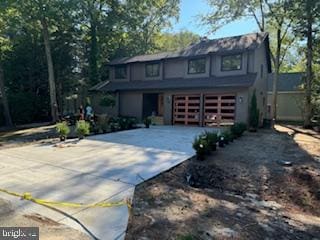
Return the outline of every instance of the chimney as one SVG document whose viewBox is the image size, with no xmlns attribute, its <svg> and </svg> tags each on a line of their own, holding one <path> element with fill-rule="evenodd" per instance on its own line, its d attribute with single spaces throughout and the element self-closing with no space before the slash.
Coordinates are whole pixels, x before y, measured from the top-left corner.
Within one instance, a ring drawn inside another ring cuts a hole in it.
<svg viewBox="0 0 320 240">
<path fill-rule="evenodd" d="M 206 36 L 202 36 L 204 37 L 200 37 L 200 42 L 204 42 L 208 41 L 208 37 Z"/>
</svg>

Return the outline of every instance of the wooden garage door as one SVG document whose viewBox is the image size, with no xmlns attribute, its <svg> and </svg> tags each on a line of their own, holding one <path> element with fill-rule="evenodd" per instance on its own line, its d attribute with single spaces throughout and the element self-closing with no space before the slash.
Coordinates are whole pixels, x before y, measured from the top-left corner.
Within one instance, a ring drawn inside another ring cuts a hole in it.
<svg viewBox="0 0 320 240">
<path fill-rule="evenodd" d="M 173 120 L 174 124 L 195 125 L 200 125 L 200 95 L 175 95 L 174 97 Z"/>
<path fill-rule="evenodd" d="M 208 126 L 232 125 L 234 123 L 235 117 L 235 107 L 236 99 L 235 95 L 229 94 L 231 95 L 204 95 L 204 126 Z"/>
</svg>

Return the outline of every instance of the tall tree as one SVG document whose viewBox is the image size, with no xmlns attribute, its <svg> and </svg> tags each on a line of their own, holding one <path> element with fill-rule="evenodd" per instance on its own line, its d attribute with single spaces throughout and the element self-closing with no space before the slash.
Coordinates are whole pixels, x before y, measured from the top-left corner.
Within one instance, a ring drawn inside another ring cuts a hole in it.
<svg viewBox="0 0 320 240">
<path fill-rule="evenodd" d="M 304 127 L 310 127 L 311 123 L 312 113 L 312 90 L 313 80 L 314 76 L 312 67 L 314 63 L 314 56 L 313 51 L 316 40 L 317 34 L 319 30 L 320 14 L 320 2 L 313 0 L 295 0 L 290 2 L 291 12 L 291 16 L 295 21 L 294 29 L 296 34 L 300 36 L 301 40 L 306 41 L 305 53 L 306 57 L 306 63 L 305 94 L 304 121 Z"/>
<path fill-rule="evenodd" d="M 2 98 L 2 102 L 4 111 L 5 122 L 7 126 L 12 126 L 13 124 L 10 111 L 7 95 L 5 85 L 5 79 L 3 67 L 3 63 L 2 63 L 8 52 L 11 48 L 11 43 L 9 37 L 6 33 L 6 28 L 7 28 L 9 24 L 8 20 L 14 16 L 16 15 L 14 11 L 10 7 L 8 2 L 2 2 L 0 5 L 0 98 Z"/>
<path fill-rule="evenodd" d="M 260 31 L 269 31 L 275 35 L 275 47 L 272 48 L 271 57 L 275 71 L 274 70 L 273 89 L 272 112 L 274 121 L 277 119 L 277 86 L 280 68 L 287 51 L 294 39 L 293 37 L 289 39 L 288 34 L 291 29 L 292 20 L 288 18 L 288 11 L 287 0 L 267 1 L 269 0 L 246 0 L 242 1 L 232 0 L 207 0 L 209 4 L 212 8 L 212 12 L 201 17 L 202 22 L 210 27 L 213 32 L 225 25 L 240 19 L 251 17 L 257 24 Z M 283 46 L 285 39 L 287 42 L 285 49 Z"/>
</svg>

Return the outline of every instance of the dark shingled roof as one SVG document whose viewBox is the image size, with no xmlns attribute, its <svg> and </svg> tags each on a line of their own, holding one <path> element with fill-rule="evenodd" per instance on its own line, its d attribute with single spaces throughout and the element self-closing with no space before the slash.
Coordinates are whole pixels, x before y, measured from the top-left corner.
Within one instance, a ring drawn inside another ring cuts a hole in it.
<svg viewBox="0 0 320 240">
<path fill-rule="evenodd" d="M 301 90 L 301 86 L 303 83 L 303 77 L 304 73 L 302 72 L 298 72 L 294 73 L 281 73 L 279 76 L 278 84 L 277 85 L 277 90 L 280 91 L 296 91 Z M 268 91 L 272 91 L 273 85 L 272 87 L 273 81 L 273 74 L 269 74 L 268 77 Z"/>
<path fill-rule="evenodd" d="M 248 87 L 252 86 L 256 78 L 256 74 L 252 73 L 252 74 L 221 77 L 195 78 L 197 79 L 177 79 L 155 80 L 141 81 L 137 81 L 115 82 L 117 81 L 110 82 L 106 82 L 103 84 L 97 85 L 89 90 L 93 91 L 115 91 L 138 90 L 162 90 L 185 89 L 192 89 L 199 88 L 203 89 L 210 88 L 233 87 Z"/>
<path fill-rule="evenodd" d="M 110 62 L 109 65 L 125 64 L 137 62 L 158 61 L 163 59 L 176 58 L 183 58 L 199 56 L 206 55 L 212 53 L 223 53 L 227 52 L 230 53 L 234 53 L 241 52 L 247 50 L 252 50 L 256 49 L 259 45 L 263 43 L 266 38 L 268 37 L 268 33 L 253 33 L 249 34 L 216 39 L 210 40 L 203 40 L 196 44 L 192 44 L 186 48 L 179 51 L 173 52 L 164 52 L 155 54 L 147 55 L 142 55 L 131 57 L 118 58 Z"/>
</svg>

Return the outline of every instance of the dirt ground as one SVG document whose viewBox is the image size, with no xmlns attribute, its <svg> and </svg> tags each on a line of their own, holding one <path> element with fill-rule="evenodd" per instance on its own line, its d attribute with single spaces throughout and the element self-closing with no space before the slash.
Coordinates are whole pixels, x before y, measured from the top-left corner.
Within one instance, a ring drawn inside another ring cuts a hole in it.
<svg viewBox="0 0 320 240">
<path fill-rule="evenodd" d="M 32 124 L 21 126 L 19 126 L 15 129 L 6 130 L 8 129 L 0 129 L 0 150 L 4 148 L 14 147 L 18 147 L 27 144 L 31 144 L 37 142 L 58 141 L 57 136 L 55 129 L 55 125 L 49 125 L 49 123 L 45 123 L 41 124 Z"/>
<path fill-rule="evenodd" d="M 261 130 L 255 133 L 247 133 L 241 138 L 208 156 L 206 160 L 200 162 L 194 159 L 189 160 L 169 171 L 151 180 L 141 184 L 136 189 L 126 237 L 127 240 L 136 239 L 146 240 L 151 239 L 205 239 L 316 239 L 320 239 L 320 135 L 312 131 L 306 131 L 298 127 L 277 125 L 277 132 L 272 130 Z M 286 161 L 291 162 L 293 166 L 287 166 Z"/>
</svg>

